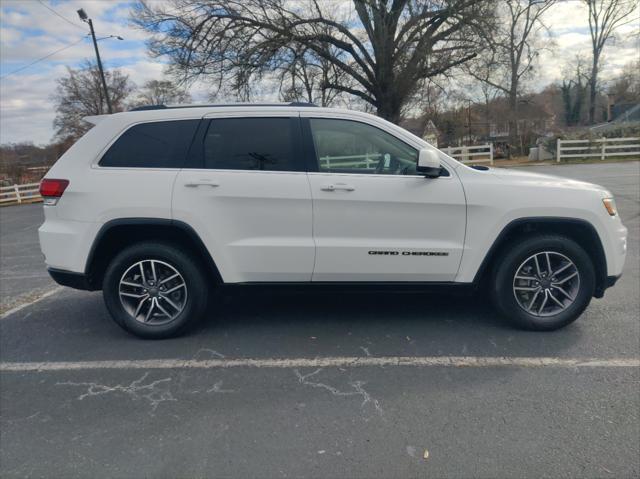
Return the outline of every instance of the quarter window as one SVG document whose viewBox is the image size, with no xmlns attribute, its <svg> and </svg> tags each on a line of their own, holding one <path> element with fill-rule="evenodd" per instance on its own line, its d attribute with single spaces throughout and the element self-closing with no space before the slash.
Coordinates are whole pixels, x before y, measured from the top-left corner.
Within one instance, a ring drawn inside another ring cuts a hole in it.
<svg viewBox="0 0 640 479">
<path fill-rule="evenodd" d="M 182 166 L 200 120 L 178 120 L 170 121 L 153 122 L 134 125 L 122 134 L 103 156 L 99 163 L 100 166 L 109 167 L 162 168 L 181 168 Z"/>
<path fill-rule="evenodd" d="M 294 138 L 292 130 L 292 118 L 236 118 L 212 119 L 204 139 L 204 167 L 210 169 L 259 170 L 274 171 L 294 171 L 298 170 L 295 163 L 294 146 Z"/>
<path fill-rule="evenodd" d="M 390 134 L 373 126 L 354 121 L 334 119 L 310 119 L 310 123 L 318 165 L 318 171 L 323 172 L 370 174 L 415 175 L 418 151 Z"/>
</svg>

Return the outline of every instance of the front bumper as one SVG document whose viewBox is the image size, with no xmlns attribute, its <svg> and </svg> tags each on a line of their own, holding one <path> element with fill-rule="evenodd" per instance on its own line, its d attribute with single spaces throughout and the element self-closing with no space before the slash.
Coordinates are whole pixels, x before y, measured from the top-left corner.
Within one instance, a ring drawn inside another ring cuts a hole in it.
<svg viewBox="0 0 640 479">
<path fill-rule="evenodd" d="M 619 280 L 622 275 L 618 275 L 616 276 L 608 276 L 606 281 L 605 288 L 606 289 L 614 286 L 618 280 Z"/>
<path fill-rule="evenodd" d="M 603 284 L 597 287 L 594 293 L 594 297 L 598 298 L 602 298 L 606 289 L 613 287 L 622 275 L 622 274 L 614 276 L 607 276 Z"/>
</svg>

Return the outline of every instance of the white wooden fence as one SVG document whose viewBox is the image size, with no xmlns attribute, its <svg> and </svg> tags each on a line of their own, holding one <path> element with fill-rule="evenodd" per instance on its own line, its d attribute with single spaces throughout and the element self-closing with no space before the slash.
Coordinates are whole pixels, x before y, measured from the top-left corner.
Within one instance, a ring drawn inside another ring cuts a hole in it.
<svg viewBox="0 0 640 479">
<path fill-rule="evenodd" d="M 31 184 L 14 185 L 10 186 L 0 187 L 0 205 L 8 205 L 39 201 L 43 200 L 39 193 L 39 183 L 29 183 Z"/>
<path fill-rule="evenodd" d="M 561 162 L 563 159 L 576 158 L 599 158 L 602 160 L 615 157 L 636 157 L 640 160 L 640 138 L 636 137 L 630 137 L 628 138 L 609 138 L 574 140 L 557 140 L 557 162 Z"/>
<path fill-rule="evenodd" d="M 378 164 L 381 154 L 377 153 L 378 154 L 369 153 L 371 154 L 342 156 L 330 156 L 320 157 L 320 165 L 326 169 L 337 168 L 358 168 L 371 169 L 375 168 Z"/>
<path fill-rule="evenodd" d="M 470 146 L 448 147 L 441 149 L 450 156 L 466 164 L 483 163 L 489 163 L 493 166 L 494 160 L 493 144 L 483 144 L 485 145 Z"/>
</svg>

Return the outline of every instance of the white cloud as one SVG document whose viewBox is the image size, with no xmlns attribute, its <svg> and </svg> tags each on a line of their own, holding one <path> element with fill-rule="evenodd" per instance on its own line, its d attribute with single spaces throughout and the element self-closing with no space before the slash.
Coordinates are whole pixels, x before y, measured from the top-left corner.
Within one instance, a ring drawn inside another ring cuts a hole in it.
<svg viewBox="0 0 640 479">
<path fill-rule="evenodd" d="M 561 80 L 565 69 L 579 56 L 589 60 L 591 56 L 591 39 L 588 21 L 588 9 L 584 2 L 575 0 L 556 3 L 544 16 L 544 22 L 548 29 L 551 44 L 549 48 L 541 50 L 535 75 L 529 82 L 530 89 L 537 90 L 551 83 Z M 640 59 L 640 48 L 638 34 L 640 9 L 636 8 L 635 12 L 631 16 L 631 22 L 618 28 L 615 33 L 615 38 L 611 39 L 605 47 L 600 79 L 604 82 L 620 73 L 625 64 Z"/>
<path fill-rule="evenodd" d="M 54 105 L 50 97 L 55 89 L 55 78 L 64 74 L 64 66 L 59 66 L 49 70 L 47 74 L 39 73 L 10 77 L 2 81 L 0 92 L 2 107 L 0 111 L 0 143 L 30 141 L 39 144 L 48 143 L 53 133 L 52 123 L 55 116 Z"/>
</svg>

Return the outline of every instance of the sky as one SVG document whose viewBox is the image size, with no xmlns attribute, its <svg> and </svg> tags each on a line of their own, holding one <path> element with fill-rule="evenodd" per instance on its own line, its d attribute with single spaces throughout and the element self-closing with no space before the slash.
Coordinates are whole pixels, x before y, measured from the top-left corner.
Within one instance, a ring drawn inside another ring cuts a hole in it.
<svg viewBox="0 0 640 479">
<path fill-rule="evenodd" d="M 128 75 L 139 86 L 150 79 L 163 79 L 165 65 L 164 60 L 149 57 L 145 48 L 146 33 L 132 26 L 130 20 L 131 1 L 107 0 L 0 0 L 0 143 L 27 142 L 46 145 L 53 136 L 54 105 L 52 98 L 56 85 L 56 79 L 64 75 L 67 67 L 77 67 L 86 59 L 94 60 L 95 56 L 87 25 L 78 18 L 76 10 L 82 7 L 93 21 L 98 38 L 111 35 L 124 37 L 122 41 L 110 38 L 99 41 L 100 52 L 105 68 L 118 68 Z M 539 68 L 527 88 L 536 91 L 561 78 L 566 63 L 580 54 L 588 58 L 590 54 L 590 42 L 586 7 L 578 0 L 564 0 L 550 9 L 544 19 L 554 47 L 540 51 Z M 640 47 L 637 33 L 640 28 L 640 10 L 636 9 L 632 22 L 619 30 L 615 38 L 605 49 L 603 79 L 611 78 L 621 71 L 624 64 L 640 59 Z M 206 87 L 201 83 L 195 85 L 191 92 L 195 102 L 207 101 Z M 32 62 L 77 41 L 77 43 L 31 66 L 15 72 Z M 319 0 L 324 1 L 346 1 L 342 0 Z"/>
</svg>

